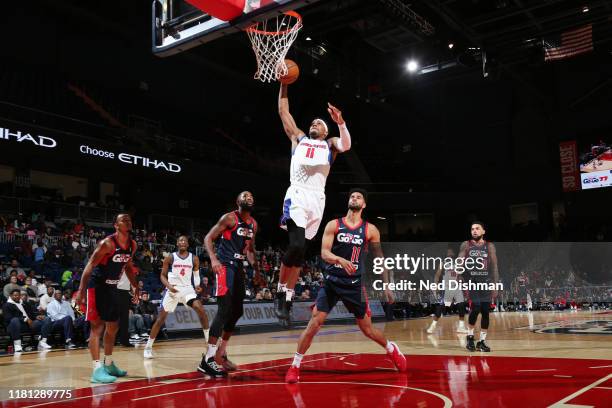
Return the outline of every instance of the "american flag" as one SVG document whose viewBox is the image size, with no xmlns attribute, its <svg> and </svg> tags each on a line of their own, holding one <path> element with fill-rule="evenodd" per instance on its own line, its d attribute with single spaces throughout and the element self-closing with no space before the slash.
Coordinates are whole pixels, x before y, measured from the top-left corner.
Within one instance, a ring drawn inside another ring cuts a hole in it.
<svg viewBox="0 0 612 408">
<path fill-rule="evenodd" d="M 563 59 L 571 57 L 588 52 L 593 51 L 593 45 L 592 26 L 591 24 L 569 31 L 563 33 L 555 38 L 548 38 L 543 40 L 543 44 L 545 53 L 545 61 L 551 61 Z"/>
</svg>

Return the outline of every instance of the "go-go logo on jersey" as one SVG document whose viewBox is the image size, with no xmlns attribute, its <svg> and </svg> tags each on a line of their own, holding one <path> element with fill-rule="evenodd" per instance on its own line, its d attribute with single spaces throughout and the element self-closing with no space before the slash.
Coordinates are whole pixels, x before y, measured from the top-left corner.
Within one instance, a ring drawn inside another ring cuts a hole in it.
<svg viewBox="0 0 612 408">
<path fill-rule="evenodd" d="M 248 238 L 252 238 L 253 236 L 253 232 L 251 229 L 242 227 L 240 227 L 236 230 L 236 234 L 239 236 L 240 236 Z"/>
<path fill-rule="evenodd" d="M 363 238 L 359 235 L 357 235 L 349 233 L 339 233 L 337 236 L 337 241 L 342 243 L 346 243 L 350 244 L 359 245 L 363 244 Z"/>
<path fill-rule="evenodd" d="M 113 262 L 120 263 L 126 263 L 130 261 L 131 259 L 131 255 L 129 254 L 115 254 L 112 259 Z"/>
</svg>

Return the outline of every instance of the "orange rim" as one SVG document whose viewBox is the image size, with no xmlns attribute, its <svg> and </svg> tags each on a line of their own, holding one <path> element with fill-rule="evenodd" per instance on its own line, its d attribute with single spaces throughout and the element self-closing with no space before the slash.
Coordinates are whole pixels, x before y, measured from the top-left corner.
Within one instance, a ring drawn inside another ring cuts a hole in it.
<svg viewBox="0 0 612 408">
<path fill-rule="evenodd" d="M 247 32 L 253 33 L 261 35 L 271 35 L 269 36 L 282 35 L 287 34 L 297 29 L 301 28 L 302 24 L 302 18 L 297 12 L 293 11 L 287 11 L 282 14 L 293 17 L 297 19 L 297 21 L 292 27 L 285 30 L 279 31 L 268 31 L 260 30 L 256 28 L 259 23 L 256 23 L 246 28 Z"/>
</svg>

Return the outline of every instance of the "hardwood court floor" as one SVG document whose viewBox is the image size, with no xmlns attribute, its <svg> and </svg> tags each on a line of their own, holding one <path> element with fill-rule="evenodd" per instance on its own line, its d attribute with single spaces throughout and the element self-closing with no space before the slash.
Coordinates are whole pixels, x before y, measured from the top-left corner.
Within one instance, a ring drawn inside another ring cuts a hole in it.
<svg viewBox="0 0 612 408">
<path fill-rule="evenodd" d="M 434 335 L 427 335 L 425 330 L 430 322 L 429 318 L 376 324 L 392 340 L 396 341 L 407 356 L 409 369 L 406 374 L 396 373 L 380 347 L 367 339 L 352 325 L 328 325 L 321 330 L 304 361 L 300 385 L 291 387 L 285 386 L 283 379 L 295 349 L 300 330 L 235 336 L 228 350 L 230 358 L 241 366 L 241 370 L 222 380 L 211 380 L 194 371 L 204 347 L 203 339 L 156 343 L 154 350 L 156 359 L 143 361 L 141 349 L 115 349 L 114 359 L 121 368 L 128 370 L 128 376 L 111 385 L 90 385 L 91 363 L 87 350 L 30 353 L 0 358 L 0 389 L 23 387 L 74 387 L 74 401 L 4 401 L 3 406 L 179 406 L 235 406 L 248 402 L 249 406 L 343 407 L 382 406 L 550 406 L 563 407 L 565 403 L 612 407 L 612 312 L 536 312 L 531 313 L 493 313 L 487 340 L 493 353 L 469 353 L 464 346 L 465 335 L 455 333 L 456 317 L 443 317 Z"/>
</svg>

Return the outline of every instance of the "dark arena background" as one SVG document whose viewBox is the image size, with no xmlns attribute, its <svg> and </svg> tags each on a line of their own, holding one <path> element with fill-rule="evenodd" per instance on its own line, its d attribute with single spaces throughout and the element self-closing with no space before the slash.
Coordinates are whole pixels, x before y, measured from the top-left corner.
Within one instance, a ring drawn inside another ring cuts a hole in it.
<svg viewBox="0 0 612 408">
<path fill-rule="evenodd" d="M 534 0 L 152 0 L 96 2 L 43 0 L 35 2 L 5 2 L 2 12 L 0 70 L 0 405 L 11 407 L 612 407 L 612 1 Z M 426 267 L 426 257 L 485 258 L 484 271 L 462 273 L 458 266 Z M 430 283 L 467 282 L 469 278 L 501 285 L 494 290 L 435 288 Z M 294 72 L 283 59 L 296 62 L 300 78 L 278 91 Z M 411 269 L 399 261 L 405 256 L 424 261 Z M 330 132 L 325 142 L 318 138 L 324 128 Z M 287 221 L 289 233 L 278 226 Z"/>
</svg>

